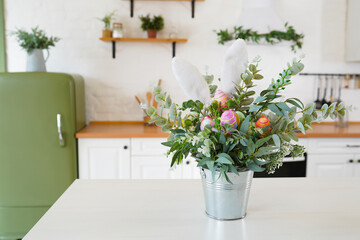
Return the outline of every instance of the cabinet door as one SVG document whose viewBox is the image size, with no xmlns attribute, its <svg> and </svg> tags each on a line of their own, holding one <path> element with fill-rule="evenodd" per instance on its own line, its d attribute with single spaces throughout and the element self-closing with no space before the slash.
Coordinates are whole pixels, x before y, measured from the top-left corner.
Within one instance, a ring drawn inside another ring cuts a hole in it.
<svg viewBox="0 0 360 240">
<path fill-rule="evenodd" d="M 197 162 L 192 158 L 188 158 L 184 160 L 183 165 L 183 176 L 182 174 L 183 179 L 200 179 L 201 177 L 199 167 L 197 167 Z"/>
<path fill-rule="evenodd" d="M 131 169 L 131 173 L 132 179 L 182 179 L 182 166 L 180 165 L 175 168 L 170 169 L 170 160 L 164 156 L 133 156 L 131 162 L 132 164 Z"/>
<path fill-rule="evenodd" d="M 79 179 L 130 179 L 130 139 L 112 139 L 108 138 L 106 139 L 94 138 L 92 139 L 79 139 Z"/>
<path fill-rule="evenodd" d="M 313 154 L 309 154 L 307 164 L 307 176 L 310 177 L 351 177 L 353 174 L 353 167 L 354 163 L 348 162 L 355 157 L 353 154 Z"/>
</svg>

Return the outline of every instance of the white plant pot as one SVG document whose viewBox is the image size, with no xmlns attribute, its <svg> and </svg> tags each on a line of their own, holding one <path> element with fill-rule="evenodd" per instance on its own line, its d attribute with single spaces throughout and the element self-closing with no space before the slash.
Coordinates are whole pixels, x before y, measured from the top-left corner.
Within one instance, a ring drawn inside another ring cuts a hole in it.
<svg viewBox="0 0 360 240">
<path fill-rule="evenodd" d="M 27 58 L 26 71 L 29 72 L 46 72 L 46 67 L 44 58 L 43 51 L 42 49 L 35 49 L 33 50 L 27 54 Z"/>
</svg>

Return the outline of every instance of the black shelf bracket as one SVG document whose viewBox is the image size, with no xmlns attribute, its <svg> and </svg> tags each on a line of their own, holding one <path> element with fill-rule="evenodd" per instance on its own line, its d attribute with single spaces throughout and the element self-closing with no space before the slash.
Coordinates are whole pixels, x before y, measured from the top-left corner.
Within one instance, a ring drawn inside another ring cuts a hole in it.
<svg viewBox="0 0 360 240">
<path fill-rule="evenodd" d="M 116 41 L 111 41 L 112 43 L 112 58 L 115 59 L 116 57 Z M 176 41 L 173 41 L 172 44 L 172 57 L 175 57 L 176 55 Z"/>
<path fill-rule="evenodd" d="M 196 17 L 195 16 L 195 0 L 191 0 L 191 4 L 192 18 Z"/>
<path fill-rule="evenodd" d="M 191 0 L 191 17 L 194 18 L 195 16 L 195 4 L 196 0 Z M 130 0 L 130 17 L 132 18 L 134 15 L 134 1 L 136 0 Z"/>
<path fill-rule="evenodd" d="M 112 58 L 115 59 L 116 57 L 116 42 L 114 41 L 112 41 Z"/>
<path fill-rule="evenodd" d="M 132 18 L 133 17 L 134 9 L 134 0 L 130 0 L 130 17 Z"/>
</svg>

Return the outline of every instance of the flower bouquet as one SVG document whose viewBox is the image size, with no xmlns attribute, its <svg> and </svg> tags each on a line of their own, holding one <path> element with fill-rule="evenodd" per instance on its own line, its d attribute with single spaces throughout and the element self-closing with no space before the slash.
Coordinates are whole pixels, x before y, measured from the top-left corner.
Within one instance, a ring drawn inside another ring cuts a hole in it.
<svg viewBox="0 0 360 240">
<path fill-rule="evenodd" d="M 266 171 L 271 174 L 280 167 L 285 156 L 290 155 L 294 157 L 301 156 L 304 152 L 304 147 L 295 143 L 298 139 L 297 132 L 305 134 L 306 130 L 311 129 L 312 122 L 319 122 L 329 117 L 335 119 L 338 115 L 344 116 L 345 108 L 343 103 L 333 103 L 329 106 L 324 104 L 320 110 L 316 110 L 314 102 L 305 105 L 298 98 L 283 98 L 282 93 L 291 82 L 291 78 L 303 70 L 304 66 L 300 60 L 295 59 L 273 80 L 267 88 L 257 93 L 253 90 L 255 82 L 263 79 L 259 69 L 259 57 L 248 64 L 246 46 L 243 40 L 239 39 L 227 50 L 222 68 L 220 83 L 220 90 L 213 82 L 215 76 L 211 75 L 202 76 L 194 66 L 187 62 L 178 58 L 174 58 L 172 64 L 174 74 L 178 82 L 190 99 L 180 104 L 173 103 L 170 96 L 158 87 L 154 89 L 155 100 L 160 104 L 159 113 L 155 107 L 147 107 L 147 113 L 153 122 L 163 130 L 170 132 L 167 142 L 161 143 L 169 148 L 168 154 L 171 158 L 171 166 L 181 164 L 184 159 L 190 156 L 196 160 L 201 170 L 206 200 L 206 212 L 212 217 L 220 219 L 233 219 L 245 217 L 248 194 L 253 172 Z M 169 110 L 164 115 L 164 109 Z"/>
</svg>

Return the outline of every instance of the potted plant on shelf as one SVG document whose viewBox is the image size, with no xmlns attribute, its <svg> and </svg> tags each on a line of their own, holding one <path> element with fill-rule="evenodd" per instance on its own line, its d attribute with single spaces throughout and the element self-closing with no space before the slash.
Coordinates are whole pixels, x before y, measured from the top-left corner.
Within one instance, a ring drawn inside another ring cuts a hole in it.
<svg viewBox="0 0 360 240">
<path fill-rule="evenodd" d="M 105 38 L 111 38 L 112 36 L 111 25 L 111 21 L 115 19 L 114 17 L 115 15 L 116 10 L 107 14 L 102 18 L 97 18 L 104 23 L 104 29 L 102 31 L 102 37 Z"/>
<path fill-rule="evenodd" d="M 139 17 L 141 21 L 142 22 L 141 27 L 143 31 L 147 31 L 148 38 L 156 38 L 157 32 L 163 29 L 164 27 L 164 20 L 162 16 L 161 15 L 150 17 L 149 13 L 148 15 Z"/>
<path fill-rule="evenodd" d="M 194 66 L 187 62 L 177 58 L 173 59 L 172 66 L 175 77 L 190 99 L 179 105 L 173 102 L 168 94 L 161 91 L 160 86 L 154 89 L 155 100 L 160 104 L 160 112 L 154 107 L 148 107 L 146 110 L 152 122 L 161 127 L 163 131 L 170 131 L 170 135 L 164 145 L 170 148 L 167 155 L 171 157 L 171 166 L 178 165 L 189 156 L 193 157 L 197 162 L 201 172 L 205 197 L 206 213 L 211 217 L 218 219 L 229 220 L 243 218 L 245 215 L 253 172 L 266 171 L 270 174 L 280 167 L 285 156 L 289 154 L 294 157 L 304 154 L 304 147 L 293 142 L 298 140 L 296 132 L 300 131 L 305 134 L 306 130 L 311 129 L 311 123 L 321 121 L 329 116 L 334 120 L 338 115 L 344 116 L 345 108 L 343 103 L 324 104 L 320 110 L 316 110 L 313 102 L 305 105 L 298 98 L 284 98 L 282 94 L 286 87 L 292 83 L 291 78 L 302 70 L 304 66 L 301 61 L 295 59 L 273 80 L 267 88 L 258 93 L 254 90 L 255 82 L 263 79 L 259 69 L 259 58 L 248 64 L 246 47 L 243 39 L 235 41 L 226 54 L 222 69 L 220 85 L 221 90 L 212 83 L 215 76 L 202 76 Z M 164 117 L 164 109 L 169 111 Z"/>
<path fill-rule="evenodd" d="M 28 32 L 22 29 L 12 32 L 12 35 L 15 35 L 20 46 L 22 48 L 27 52 L 27 58 L 26 71 L 28 72 L 41 71 L 45 72 L 46 68 L 45 63 L 49 57 L 49 53 L 48 49 L 52 46 L 55 46 L 55 43 L 61 39 L 57 37 L 48 37 L 44 31 L 38 28 L 38 26 L 34 28 L 32 28 L 30 32 Z M 48 53 L 46 60 L 44 60 L 43 50 L 46 49 Z"/>
</svg>

